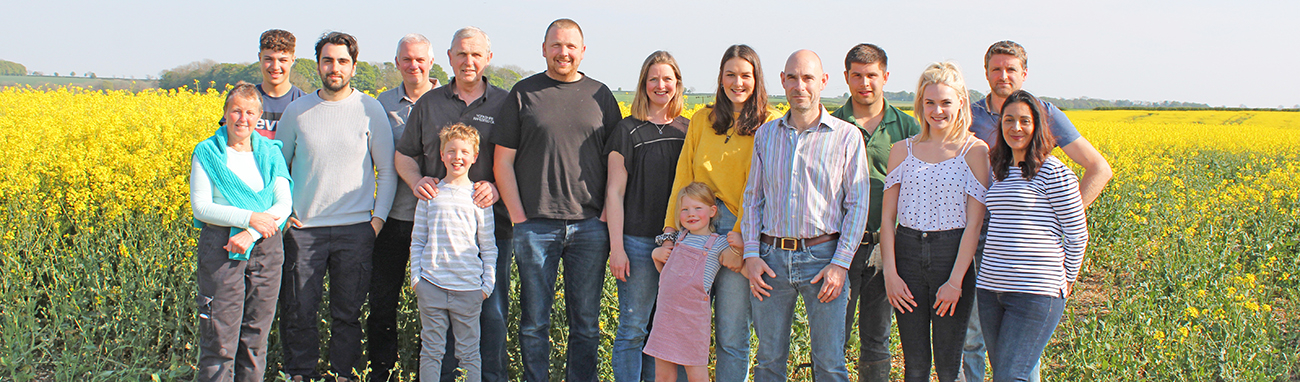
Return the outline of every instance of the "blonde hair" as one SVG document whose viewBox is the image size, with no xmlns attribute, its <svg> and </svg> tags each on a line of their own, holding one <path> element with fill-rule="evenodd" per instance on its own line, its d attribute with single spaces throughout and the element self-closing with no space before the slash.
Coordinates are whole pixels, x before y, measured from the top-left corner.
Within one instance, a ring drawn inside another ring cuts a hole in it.
<svg viewBox="0 0 1300 382">
<path fill-rule="evenodd" d="M 667 106 L 669 118 L 674 118 L 681 115 L 684 105 L 684 88 L 681 83 L 681 73 L 677 62 L 670 53 L 661 50 L 653 53 L 645 59 L 640 72 L 640 79 L 637 86 L 637 90 L 631 106 L 631 116 L 637 119 L 645 121 L 649 120 L 650 102 L 646 83 L 650 68 L 655 65 L 662 64 L 670 66 L 677 82 L 676 91 Z"/>
<path fill-rule="evenodd" d="M 679 210 L 687 198 L 693 199 L 707 205 L 714 205 L 715 196 L 713 192 L 706 184 L 699 182 L 692 182 L 679 191 L 679 197 L 677 204 Z M 716 231 L 714 225 L 719 217 L 716 212 L 710 219 L 708 227 L 712 233 Z M 679 232 L 684 229 L 679 220 L 678 225 Z"/>
<path fill-rule="evenodd" d="M 918 141 L 925 141 L 931 139 L 929 119 L 924 117 L 925 88 L 930 85 L 945 85 L 957 92 L 961 105 L 954 120 L 955 125 L 948 134 L 950 135 L 959 134 L 958 137 L 963 137 L 970 134 L 969 129 L 972 119 L 969 94 L 959 67 L 953 61 L 931 63 L 923 72 L 918 82 L 913 110 L 921 128 L 921 132 L 918 136 Z"/>
<path fill-rule="evenodd" d="M 456 123 L 442 129 L 439 134 L 440 142 L 440 149 L 445 149 L 445 147 L 451 140 L 458 139 L 466 141 L 474 148 L 474 153 L 477 155 L 479 151 L 480 141 L 480 136 L 477 130 L 462 123 Z"/>
</svg>

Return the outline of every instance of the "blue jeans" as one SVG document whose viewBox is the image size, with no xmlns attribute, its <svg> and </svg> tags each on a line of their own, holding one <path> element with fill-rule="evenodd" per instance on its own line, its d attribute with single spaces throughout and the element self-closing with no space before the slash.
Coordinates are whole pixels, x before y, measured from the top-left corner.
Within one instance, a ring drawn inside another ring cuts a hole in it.
<svg viewBox="0 0 1300 382">
<path fill-rule="evenodd" d="M 751 314 L 749 280 L 742 275 L 722 266 L 715 279 L 713 289 L 715 340 L 715 380 L 721 382 L 743 382 L 749 379 L 750 344 L 751 334 L 750 327 L 752 323 Z M 721 200 L 716 200 L 718 211 L 718 217 L 715 222 L 715 232 L 724 236 L 731 231 L 738 219 Z"/>
<path fill-rule="evenodd" d="M 809 282 L 831 262 L 838 241 L 830 241 L 795 251 L 782 250 L 766 244 L 760 244 L 760 257 L 774 272 L 776 277 L 764 279 L 773 288 L 768 296 L 761 300 L 751 295 L 752 315 L 759 343 L 754 371 L 754 382 L 784 381 L 788 378 L 787 369 L 793 315 L 797 300 L 803 296 L 811 338 L 811 346 L 815 380 L 820 382 L 849 381 L 845 361 L 845 319 L 849 289 L 847 284 L 843 286 L 840 294 L 832 301 L 823 304 L 817 299 L 822 286 L 821 282 L 815 284 Z"/>
<path fill-rule="evenodd" d="M 984 381 L 986 370 L 986 352 L 985 343 L 982 333 L 978 302 L 972 306 L 971 315 L 968 325 L 965 342 L 963 348 L 962 370 L 965 381 Z M 982 260 L 982 255 L 987 233 L 988 221 L 986 220 L 972 266 L 978 274 L 978 268 Z M 1029 375 L 1029 382 L 1040 382 L 1040 362 L 1036 361 Z"/>
<path fill-rule="evenodd" d="M 655 377 L 655 359 L 642 352 L 648 335 L 658 292 L 659 276 L 650 253 L 657 247 L 652 237 L 623 235 L 623 246 L 629 261 L 630 274 L 625 281 L 617 281 L 619 309 L 619 320 L 613 344 L 613 369 L 615 381 L 620 382 L 643 381 L 653 381 Z"/>
<path fill-rule="evenodd" d="M 524 380 L 532 382 L 548 382 L 551 346 L 550 329 L 550 316 L 554 302 L 556 278 L 561 260 L 564 266 L 564 297 L 569 330 L 566 381 L 597 381 L 600 303 L 609 250 L 609 239 L 606 224 L 594 217 L 582 220 L 530 219 L 514 226 L 513 246 L 519 270 L 521 316 L 520 325 L 520 342 L 523 359 Z"/>
<path fill-rule="evenodd" d="M 994 381 L 1029 381 L 1032 376 L 1036 376 L 1036 369 L 1043 350 L 1049 341 L 1062 316 L 1066 301 L 1065 298 L 1023 293 L 1000 293 L 978 288 L 981 321 L 985 343 L 987 347 Z"/>
</svg>

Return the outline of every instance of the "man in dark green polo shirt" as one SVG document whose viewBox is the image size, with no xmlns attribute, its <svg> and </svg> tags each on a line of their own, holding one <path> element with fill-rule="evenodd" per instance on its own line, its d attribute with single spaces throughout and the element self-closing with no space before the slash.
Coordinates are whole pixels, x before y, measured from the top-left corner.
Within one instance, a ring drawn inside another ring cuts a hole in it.
<svg viewBox="0 0 1300 382">
<path fill-rule="evenodd" d="M 886 299 L 883 268 L 878 248 L 884 180 L 887 170 L 889 153 L 893 144 L 921 132 L 915 119 L 889 104 L 884 98 L 884 86 L 888 80 L 887 55 L 882 49 L 872 44 L 858 44 L 849 51 L 845 59 L 845 79 L 850 89 L 850 100 L 831 115 L 858 126 L 863 135 L 869 161 L 870 193 L 869 219 L 866 233 L 851 265 L 848 275 L 851 289 L 846 317 L 846 333 L 850 332 L 854 319 L 854 306 L 858 305 L 860 312 L 858 319 L 860 350 L 858 365 L 859 381 L 888 381 L 890 368 L 889 339 L 890 320 L 892 309 Z"/>
</svg>

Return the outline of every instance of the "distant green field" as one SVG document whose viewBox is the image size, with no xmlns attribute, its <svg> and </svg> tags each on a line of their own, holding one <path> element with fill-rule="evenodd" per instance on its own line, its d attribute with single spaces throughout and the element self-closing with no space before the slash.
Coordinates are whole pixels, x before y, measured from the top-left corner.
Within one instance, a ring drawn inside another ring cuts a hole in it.
<svg viewBox="0 0 1300 382">
<path fill-rule="evenodd" d="M 107 78 L 36 76 L 10 76 L 0 75 L 0 87 L 29 85 L 33 87 L 50 86 L 63 86 L 67 85 L 96 88 L 125 89 L 129 88 L 136 89 L 157 87 L 157 80 L 142 80 Z"/>
</svg>

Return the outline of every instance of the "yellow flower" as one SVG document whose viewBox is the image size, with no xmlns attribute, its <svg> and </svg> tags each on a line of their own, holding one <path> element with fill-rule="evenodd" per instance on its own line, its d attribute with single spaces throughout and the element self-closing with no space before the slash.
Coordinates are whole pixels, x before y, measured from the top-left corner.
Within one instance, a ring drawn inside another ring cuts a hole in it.
<svg viewBox="0 0 1300 382">
<path fill-rule="evenodd" d="M 1191 318 L 1197 318 L 1200 314 L 1200 310 L 1195 307 L 1187 307 L 1185 310 L 1185 315 L 1186 315 Z"/>
</svg>

